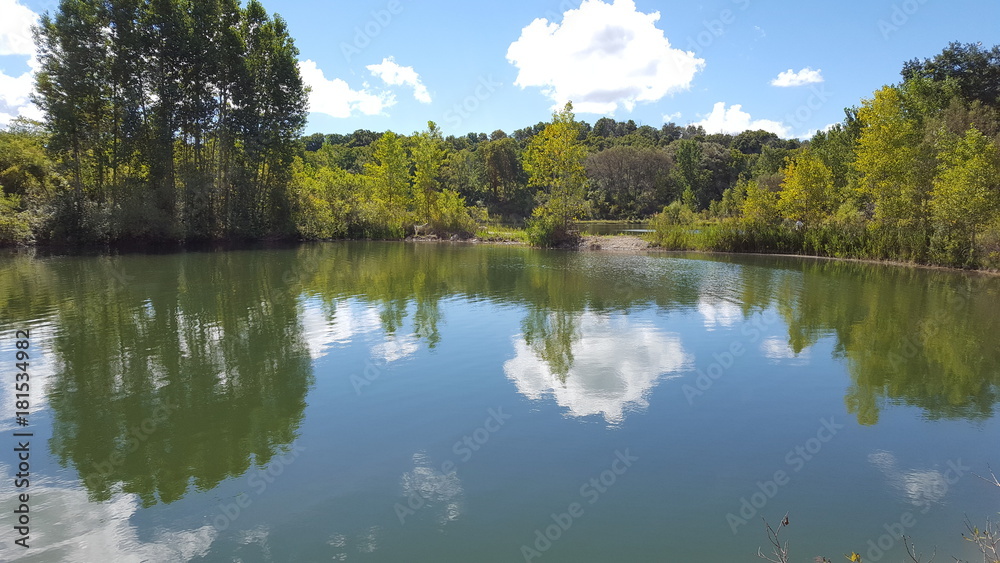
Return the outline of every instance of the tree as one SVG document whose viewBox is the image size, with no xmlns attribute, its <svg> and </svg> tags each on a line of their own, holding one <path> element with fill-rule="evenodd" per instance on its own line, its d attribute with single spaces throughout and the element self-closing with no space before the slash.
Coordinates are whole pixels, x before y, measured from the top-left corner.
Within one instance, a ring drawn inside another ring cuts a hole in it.
<svg viewBox="0 0 1000 563">
<path fill-rule="evenodd" d="M 36 31 L 40 66 L 36 79 L 35 103 L 45 112 L 51 152 L 65 164 L 73 190 L 61 196 L 54 214 L 65 236 L 87 235 L 88 239 L 250 237 L 287 233 L 291 225 L 288 187 L 292 162 L 306 115 L 306 93 L 298 69 L 298 52 L 280 15 L 269 16 L 258 0 L 251 0 L 243 10 L 237 0 L 119 0 L 112 2 L 61 0 L 55 15 L 44 14 Z"/>
<path fill-rule="evenodd" d="M 530 213 L 531 195 L 528 189 L 527 180 L 517 143 L 513 138 L 504 137 L 479 145 L 477 152 L 481 155 L 487 187 L 492 201 L 497 207 L 500 213 L 526 215 Z"/>
<path fill-rule="evenodd" d="M 932 58 L 923 60 L 913 59 L 905 64 L 901 74 L 907 82 L 922 78 L 926 78 L 934 82 L 954 81 L 964 101 L 969 102 L 976 100 L 1000 110 L 1000 46 L 995 46 L 991 49 L 982 49 L 981 44 L 953 42 L 939 54 Z"/>
<path fill-rule="evenodd" d="M 854 167 L 860 175 L 860 195 L 872 206 L 875 228 L 880 231 L 879 242 L 882 255 L 919 259 L 924 255 L 928 220 L 927 207 L 930 183 L 924 169 L 928 156 L 920 151 L 921 125 L 917 118 L 905 110 L 902 90 L 894 87 L 883 87 L 869 100 L 865 100 L 857 115 L 862 124 Z"/>
<path fill-rule="evenodd" d="M 529 175 L 529 185 L 539 189 L 537 198 L 540 204 L 533 213 L 536 217 L 549 218 L 562 233 L 568 233 L 572 222 L 588 211 L 584 188 L 586 181 L 584 162 L 587 148 L 579 141 L 580 128 L 574 117 L 571 103 L 567 103 L 563 110 L 553 114 L 552 122 L 531 140 L 526 153 L 524 167 Z"/>
<path fill-rule="evenodd" d="M 389 130 L 374 143 L 373 160 L 365 166 L 365 174 L 370 179 L 372 190 L 372 202 L 377 207 L 394 216 L 399 217 L 409 209 L 413 199 L 410 181 L 410 165 L 401 137 Z"/>
<path fill-rule="evenodd" d="M 446 155 L 445 147 L 441 132 L 435 122 L 429 120 L 427 131 L 415 135 L 412 152 L 415 172 L 414 174 L 413 191 L 419 221 L 428 221 L 436 204 L 436 199 L 441 187 L 439 178 Z"/>
<path fill-rule="evenodd" d="M 107 22 L 106 15 L 97 3 L 83 0 L 61 0 L 57 15 L 43 14 L 35 33 L 40 69 L 36 76 L 36 92 L 32 99 L 45 114 L 47 126 L 51 133 L 51 148 L 64 156 L 70 169 L 75 199 L 78 206 L 83 199 L 86 186 L 100 197 L 101 183 L 101 161 L 93 156 L 103 154 L 99 143 L 105 123 L 108 76 L 108 66 L 106 62 L 107 42 L 103 31 Z"/>
<path fill-rule="evenodd" d="M 779 146 L 783 145 L 782 141 L 775 133 L 763 130 L 748 130 L 736 136 L 731 143 L 730 147 L 745 154 L 760 154 L 765 146 Z"/>
<path fill-rule="evenodd" d="M 591 200 L 602 217 L 633 219 L 648 217 L 665 203 L 666 182 L 671 166 L 670 158 L 665 150 L 630 146 L 616 146 L 589 156 L 586 163 L 587 174 L 591 182 Z"/>
<path fill-rule="evenodd" d="M 672 145 L 675 149 L 674 159 L 675 163 L 671 176 L 675 186 L 675 195 L 681 199 L 683 203 L 693 210 L 697 210 L 699 197 L 705 189 L 710 178 L 710 172 L 704 168 L 702 161 L 702 146 L 698 141 L 690 139 L 683 139 Z"/>
<path fill-rule="evenodd" d="M 815 153 L 807 149 L 789 159 L 783 172 L 784 176 L 782 190 L 779 194 L 778 208 L 786 219 L 803 222 L 809 227 L 817 226 L 827 218 L 832 215 L 841 202 L 835 190 L 832 172 Z"/>
<path fill-rule="evenodd" d="M 942 259 L 957 265 L 973 265 L 976 261 L 976 237 L 978 232 L 1000 212 L 1000 153 L 996 145 L 975 128 L 970 128 L 963 137 L 950 137 L 942 141 L 942 151 L 939 157 L 940 164 L 934 182 L 930 204 L 936 229 L 936 242 Z"/>
<path fill-rule="evenodd" d="M 760 186 L 757 182 L 751 181 L 746 183 L 742 211 L 742 220 L 750 228 L 763 228 L 775 225 L 781 217 L 778 211 L 778 194 Z"/>
</svg>

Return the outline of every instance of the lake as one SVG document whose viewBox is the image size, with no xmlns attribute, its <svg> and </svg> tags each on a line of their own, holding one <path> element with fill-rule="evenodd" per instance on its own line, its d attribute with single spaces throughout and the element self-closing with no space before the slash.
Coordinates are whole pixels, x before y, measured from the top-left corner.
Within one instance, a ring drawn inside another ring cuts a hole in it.
<svg viewBox="0 0 1000 563">
<path fill-rule="evenodd" d="M 53 561 L 755 561 L 758 547 L 769 547 L 762 517 L 775 526 L 787 512 L 791 524 L 781 532 L 796 562 L 824 555 L 836 561 L 854 549 L 868 560 L 903 561 L 902 531 L 927 555 L 978 560 L 975 547 L 961 538 L 966 514 L 980 528 L 1000 510 L 1000 490 L 977 477 L 1000 465 L 1000 422 L 996 415 L 1000 377 L 1000 278 L 953 272 L 809 259 L 746 256 L 576 253 L 500 246 L 355 242 L 264 249 L 155 255 L 0 257 L 0 360 L 3 364 L 0 523 L 5 533 L 0 560 Z M 18 331 L 29 332 L 31 402 L 27 428 L 16 425 L 14 379 Z M 30 492 L 30 549 L 14 546 L 16 493 Z M 30 432 L 30 487 L 15 490 L 17 433 Z"/>
</svg>

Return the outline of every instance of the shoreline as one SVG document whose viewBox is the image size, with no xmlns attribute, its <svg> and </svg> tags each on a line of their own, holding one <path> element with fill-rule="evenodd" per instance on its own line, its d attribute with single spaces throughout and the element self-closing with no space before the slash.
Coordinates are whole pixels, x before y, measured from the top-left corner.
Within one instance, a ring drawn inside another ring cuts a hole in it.
<svg viewBox="0 0 1000 563">
<path fill-rule="evenodd" d="M 833 261 L 912 268 L 991 276 L 1000 276 L 1000 270 L 980 269 L 967 269 L 895 260 L 887 260 L 811 255 L 807 254 L 731 252 L 708 250 L 672 250 L 656 246 L 642 238 L 632 235 L 584 235 L 579 245 L 556 247 L 550 250 L 560 250 L 578 252 L 596 252 L 625 254 L 652 253 L 664 255 L 671 254 L 693 254 L 740 257 L 745 256 L 808 259 Z M 477 239 L 455 240 L 431 238 L 419 238 L 409 237 L 403 242 L 416 243 L 439 243 L 454 242 L 472 244 L 518 246 L 533 248 L 529 245 L 517 240 L 489 240 Z"/>
<path fill-rule="evenodd" d="M 293 247 L 303 244 L 322 242 L 398 242 L 414 244 L 435 244 L 450 243 L 478 245 L 533 247 L 525 242 L 507 238 L 440 238 L 433 236 L 411 237 L 403 239 L 337 239 L 310 241 L 286 239 L 270 239 L 255 241 L 226 241 L 187 243 L 171 242 L 94 245 L 90 246 L 46 245 L 35 244 L 0 248 L 0 255 L 14 256 L 24 252 L 40 254 L 45 257 L 129 254 L 169 254 L 181 252 L 203 252 L 234 251 Z M 694 254 L 737 257 L 751 256 L 821 260 L 913 268 L 1000 277 L 1000 269 L 967 269 L 894 260 L 823 256 L 804 254 L 730 252 L 710 250 L 675 250 L 659 247 L 640 237 L 633 235 L 618 234 L 614 235 L 584 235 L 577 245 L 555 247 L 550 250 L 628 254 L 690 255 Z"/>
</svg>

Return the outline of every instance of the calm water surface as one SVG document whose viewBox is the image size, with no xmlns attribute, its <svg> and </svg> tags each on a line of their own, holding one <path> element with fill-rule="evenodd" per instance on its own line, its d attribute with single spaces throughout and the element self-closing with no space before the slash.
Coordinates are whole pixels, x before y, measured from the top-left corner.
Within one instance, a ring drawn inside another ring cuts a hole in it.
<svg viewBox="0 0 1000 563">
<path fill-rule="evenodd" d="M 791 526 L 783 532 L 796 562 L 860 551 L 866 560 L 902 561 L 902 545 L 890 532 L 904 529 L 925 552 L 976 560 L 962 536 L 965 514 L 980 525 L 1000 510 L 1000 491 L 974 476 L 1000 465 L 1000 423 L 995 415 L 1000 381 L 1000 279 L 945 272 L 799 259 L 570 253 L 487 246 L 346 243 L 308 245 L 290 249 L 100 257 L 0 257 L 0 356 L 5 374 L 12 371 L 16 330 L 31 330 L 31 549 L 13 546 L 14 395 L 10 377 L 0 387 L 2 559 L 34 561 L 752 561 L 767 542 L 761 517 L 775 524 L 788 512 Z"/>
</svg>

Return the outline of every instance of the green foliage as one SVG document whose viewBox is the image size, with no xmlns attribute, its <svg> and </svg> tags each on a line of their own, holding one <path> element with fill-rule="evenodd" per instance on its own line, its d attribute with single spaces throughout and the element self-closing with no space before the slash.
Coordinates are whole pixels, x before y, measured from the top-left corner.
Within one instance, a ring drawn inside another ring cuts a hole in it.
<svg viewBox="0 0 1000 563">
<path fill-rule="evenodd" d="M 650 221 L 654 231 L 653 240 L 655 244 L 668 249 L 686 249 L 692 246 L 691 231 L 697 217 L 690 207 L 676 200 L 666 207 Z"/>
<path fill-rule="evenodd" d="M 46 115 L 44 129 L 22 120 L 0 135 L 0 177 L 5 215 L 2 242 L 111 243 L 127 239 L 168 240 L 281 237 L 315 238 L 400 238 L 420 234 L 472 236 L 491 218 L 519 223 L 530 215 L 526 233 L 534 245 L 567 245 L 579 240 L 572 223 L 582 218 L 652 219 L 658 243 L 668 247 L 760 252 L 788 252 L 915 261 L 973 268 L 1000 266 L 1000 214 L 997 145 L 1000 135 L 999 47 L 952 44 L 935 58 L 906 63 L 901 84 L 883 87 L 857 108 L 847 108 L 844 122 L 816 134 L 807 145 L 760 130 L 731 135 L 668 123 L 659 129 L 602 117 L 592 126 L 576 120 L 570 103 L 546 122 L 507 134 L 502 131 L 445 137 L 435 123 L 409 137 L 365 130 L 299 138 L 306 117 L 306 92 L 298 70 L 298 53 L 281 16 L 269 16 L 259 0 L 154 1 L 96 2 L 61 0 L 56 11 L 41 18 L 37 35 L 40 67 L 34 99 Z"/>
<path fill-rule="evenodd" d="M 976 235 L 1000 212 L 1000 152 L 995 144 L 988 139 L 976 128 L 970 128 L 962 138 L 947 137 L 940 142 L 942 146 L 930 204 L 935 228 L 933 243 L 934 259 L 938 262 L 965 267 L 975 265 L 977 261 Z"/>
<path fill-rule="evenodd" d="M 26 212 L 21 209 L 21 196 L 14 194 L 5 194 L 0 190 L 0 246 L 20 244 L 29 241 L 31 236 L 30 226 Z"/>
<path fill-rule="evenodd" d="M 820 225 L 841 202 L 834 185 L 832 172 L 817 155 L 806 149 L 787 161 L 787 165 L 783 172 L 784 179 L 779 197 L 778 208 L 785 219 L 804 222 L 806 228 Z"/>
<path fill-rule="evenodd" d="M 693 210 L 698 208 L 699 197 L 706 188 L 711 173 L 703 167 L 702 160 L 703 151 L 701 143 L 693 140 L 682 140 L 677 142 L 674 156 L 675 164 L 671 174 L 671 178 L 675 187 L 675 192 L 684 204 Z"/>
<path fill-rule="evenodd" d="M 921 260 L 925 256 L 928 220 L 926 203 L 929 195 L 929 176 L 921 173 L 926 156 L 921 151 L 921 126 L 917 118 L 907 113 L 902 89 L 886 87 L 876 92 L 872 100 L 865 100 L 857 116 L 864 126 L 859 139 L 855 167 L 860 176 L 860 196 L 874 207 L 873 222 L 870 227 L 878 243 L 877 255 L 884 257 L 899 257 L 912 260 Z"/>
<path fill-rule="evenodd" d="M 108 3 L 62 0 L 55 13 L 42 15 L 36 36 L 40 64 L 34 100 L 45 113 L 51 154 L 65 173 L 73 196 L 58 196 L 54 212 L 60 222 L 51 232 L 86 234 L 75 241 L 144 238 L 199 239 L 225 237 L 259 237 L 287 234 L 291 227 L 289 194 L 290 169 L 306 114 L 306 92 L 298 70 L 298 52 L 281 17 L 268 15 L 258 0 L 251 0 L 243 10 L 236 0 L 125 2 Z"/>
<path fill-rule="evenodd" d="M 590 181 L 590 198 L 596 212 L 602 217 L 631 220 L 647 217 L 653 213 L 664 199 L 668 188 L 667 181 L 671 165 L 670 158 L 666 150 L 654 148 L 638 148 L 634 146 L 617 146 L 589 156 L 586 163 L 587 175 Z"/>
<path fill-rule="evenodd" d="M 579 140 L 580 126 L 575 120 L 570 102 L 562 111 L 553 114 L 552 122 L 540 133 L 533 138 L 527 150 L 524 167 L 529 176 L 529 185 L 539 189 L 537 197 L 540 205 L 534 212 L 535 217 L 544 218 L 546 226 L 553 224 L 558 225 L 555 233 L 561 236 L 567 234 L 573 221 L 578 219 L 588 211 L 584 188 L 586 181 L 585 161 L 587 148 Z"/>
<path fill-rule="evenodd" d="M 569 230 L 563 220 L 552 214 L 537 214 L 527 221 L 526 230 L 529 244 L 539 247 L 547 248 L 578 243 L 579 235 L 575 232 Z"/>
</svg>

